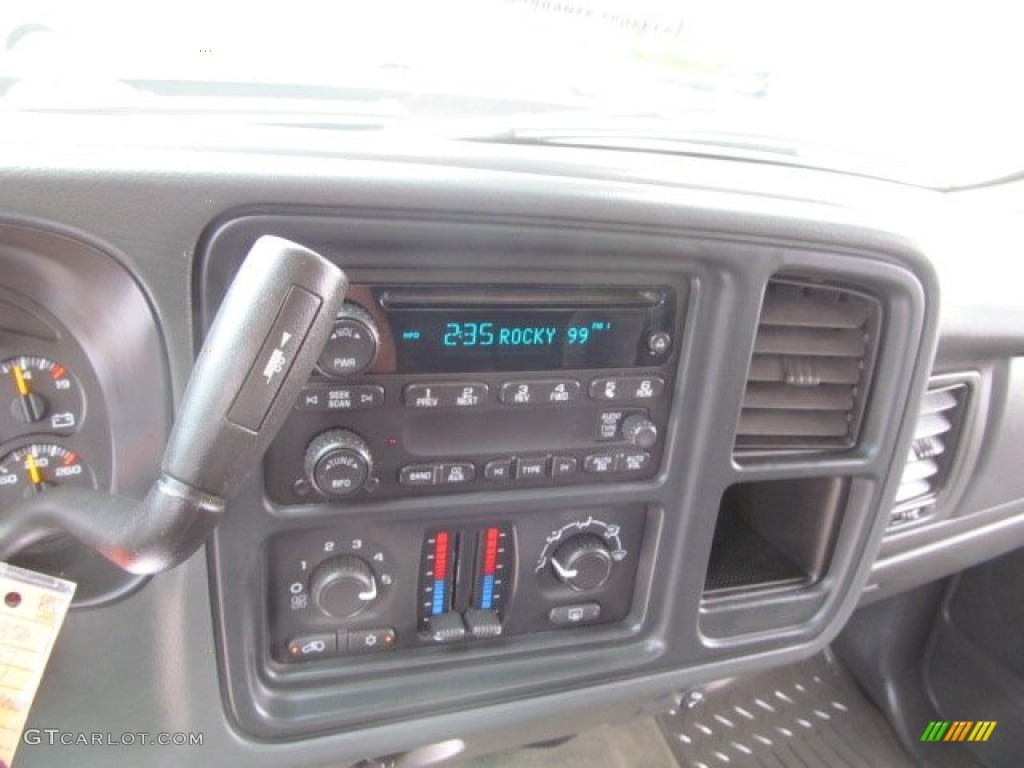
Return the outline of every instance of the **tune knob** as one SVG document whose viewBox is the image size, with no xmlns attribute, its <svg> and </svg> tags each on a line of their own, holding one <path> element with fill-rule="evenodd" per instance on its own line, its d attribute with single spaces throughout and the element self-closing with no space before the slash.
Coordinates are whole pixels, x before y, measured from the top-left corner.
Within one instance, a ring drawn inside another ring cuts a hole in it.
<svg viewBox="0 0 1024 768">
<path fill-rule="evenodd" d="M 622 423 L 622 433 L 624 438 L 636 446 L 643 448 L 650 448 L 656 443 L 658 436 L 657 425 L 647 417 L 641 414 L 634 414 L 625 418 Z"/>
<path fill-rule="evenodd" d="M 347 496 L 364 487 L 371 474 L 373 463 L 372 455 L 366 442 L 357 434 L 348 430 L 336 429 L 319 434 L 308 446 L 305 458 L 305 473 L 312 484 L 321 494 L 337 497 Z"/>
<path fill-rule="evenodd" d="M 369 565 L 361 558 L 351 555 L 344 555 L 328 559 L 315 568 L 310 580 L 310 594 L 315 605 L 327 615 L 341 619 L 354 617 L 376 600 L 378 592 L 375 574 Z"/>
<path fill-rule="evenodd" d="M 596 589 L 605 583 L 611 575 L 613 560 L 605 542 L 601 537 L 591 534 L 580 534 L 570 538 L 557 549 L 552 558 L 552 566 L 557 577 L 574 590 L 581 591 Z"/>
<path fill-rule="evenodd" d="M 344 303 L 338 313 L 329 338 L 316 364 L 318 369 L 326 375 L 336 378 L 350 376 L 361 372 L 369 368 L 375 360 L 379 349 L 379 332 L 372 317 L 360 307 L 351 303 Z"/>
</svg>

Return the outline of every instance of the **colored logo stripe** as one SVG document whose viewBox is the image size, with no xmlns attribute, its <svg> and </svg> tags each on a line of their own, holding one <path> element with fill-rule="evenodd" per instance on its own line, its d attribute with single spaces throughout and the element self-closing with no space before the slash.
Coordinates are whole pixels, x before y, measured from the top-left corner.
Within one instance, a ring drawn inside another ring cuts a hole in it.
<svg viewBox="0 0 1024 768">
<path fill-rule="evenodd" d="M 983 742 L 988 740 L 996 725 L 996 721 L 979 721 L 971 732 L 968 738 L 969 741 Z"/>
<path fill-rule="evenodd" d="M 949 721 L 931 721 L 921 737 L 921 741 L 940 741 L 946 732 L 949 726 Z"/>
<path fill-rule="evenodd" d="M 974 723 L 971 721 L 954 721 L 951 726 L 944 739 L 944 741 L 961 741 L 965 737 L 968 730 Z"/>
<path fill-rule="evenodd" d="M 939 741 L 952 742 L 972 741 L 979 742 L 987 741 L 998 721 L 931 721 L 921 736 L 921 742 L 935 742 Z"/>
</svg>

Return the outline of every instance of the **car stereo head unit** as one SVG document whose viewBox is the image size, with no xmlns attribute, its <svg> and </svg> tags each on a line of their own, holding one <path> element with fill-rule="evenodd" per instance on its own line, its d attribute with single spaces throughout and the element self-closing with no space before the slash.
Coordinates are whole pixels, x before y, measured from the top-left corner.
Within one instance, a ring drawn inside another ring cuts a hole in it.
<svg viewBox="0 0 1024 768">
<path fill-rule="evenodd" d="M 341 500 L 347 503 L 422 494 L 649 479 L 659 470 L 687 286 L 521 286 L 355 284 L 351 288 L 311 380 L 265 461 L 268 496 L 281 505 Z"/>
<path fill-rule="evenodd" d="M 618 368 L 657 364 L 669 350 L 663 334 L 670 334 L 675 294 L 663 288 L 584 289 L 408 287 L 373 289 L 370 312 L 379 314 L 382 347 L 393 347 L 395 355 L 384 355 L 372 372 L 441 373 L 504 371 L 543 371 Z"/>
</svg>

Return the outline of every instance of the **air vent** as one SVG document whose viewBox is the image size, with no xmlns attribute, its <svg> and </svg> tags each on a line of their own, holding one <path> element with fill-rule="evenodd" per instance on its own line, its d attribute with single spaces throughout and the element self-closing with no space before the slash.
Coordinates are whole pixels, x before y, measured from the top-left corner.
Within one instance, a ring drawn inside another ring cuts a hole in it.
<svg viewBox="0 0 1024 768">
<path fill-rule="evenodd" d="M 950 385 L 930 388 L 923 397 L 912 444 L 895 501 L 890 527 L 918 521 L 930 516 L 938 496 L 944 487 L 950 472 L 967 402 L 968 387 L 964 382 Z"/>
<path fill-rule="evenodd" d="M 863 412 L 877 344 L 880 307 L 875 299 L 851 289 L 787 279 L 773 279 L 768 284 L 760 317 L 736 441 L 736 452 L 756 452 L 778 450 L 825 451 L 846 449 L 855 444 Z"/>
</svg>

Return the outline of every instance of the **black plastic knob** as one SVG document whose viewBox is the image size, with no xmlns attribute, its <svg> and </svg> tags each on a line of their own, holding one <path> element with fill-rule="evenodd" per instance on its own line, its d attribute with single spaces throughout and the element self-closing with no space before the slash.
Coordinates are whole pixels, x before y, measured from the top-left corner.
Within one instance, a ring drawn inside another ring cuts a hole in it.
<svg viewBox="0 0 1024 768">
<path fill-rule="evenodd" d="M 324 561 L 314 570 L 310 580 L 310 592 L 313 602 L 321 611 L 330 616 L 342 619 L 356 616 L 377 599 L 378 591 L 375 575 L 370 566 L 362 559 L 352 555 L 343 555 Z"/>
<path fill-rule="evenodd" d="M 327 496 L 344 497 L 356 492 L 365 486 L 372 471 L 373 461 L 369 446 L 359 435 L 348 430 L 337 429 L 319 434 L 308 446 L 305 459 L 305 471 L 308 479 L 319 492 Z"/>
<path fill-rule="evenodd" d="M 656 443 L 658 436 L 658 429 L 656 424 L 644 415 L 635 414 L 625 418 L 622 423 L 622 433 L 624 438 L 636 446 L 643 448 L 650 448 Z"/>
<path fill-rule="evenodd" d="M 317 362 L 317 369 L 326 375 L 336 378 L 341 378 L 357 374 L 369 368 L 375 362 L 379 348 L 379 332 L 373 319 L 366 311 L 354 304 L 345 303 L 337 315 L 329 338 Z"/>
<path fill-rule="evenodd" d="M 579 591 L 593 590 L 603 585 L 611 575 L 613 564 L 613 559 L 604 540 L 598 536 L 591 534 L 580 534 L 569 539 L 558 548 L 552 559 L 552 567 L 557 578 L 574 590 Z"/>
</svg>

